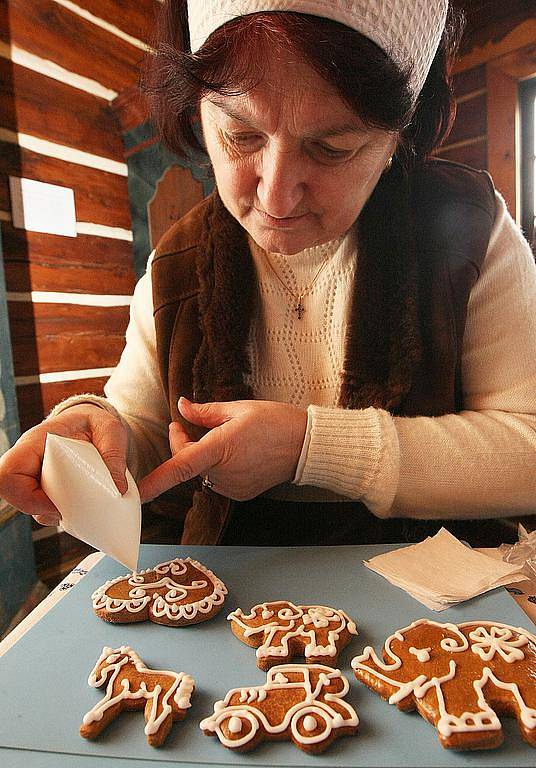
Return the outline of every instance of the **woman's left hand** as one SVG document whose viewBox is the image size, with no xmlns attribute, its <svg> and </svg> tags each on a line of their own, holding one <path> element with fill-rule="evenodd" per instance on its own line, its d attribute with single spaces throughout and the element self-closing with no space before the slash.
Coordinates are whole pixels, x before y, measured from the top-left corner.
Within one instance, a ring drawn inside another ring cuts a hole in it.
<svg viewBox="0 0 536 768">
<path fill-rule="evenodd" d="M 171 422 L 169 430 L 172 458 L 162 464 L 139 482 L 141 502 L 149 501 L 167 490 L 196 476 L 208 476 L 217 493 L 239 501 L 248 500 L 276 485 L 293 479 L 301 451 L 307 425 L 307 411 L 288 404 L 268 401 L 250 400 L 196 404 L 182 397 L 178 400 L 180 413 L 189 422 L 210 430 L 198 441 L 192 441 L 179 422 Z"/>
</svg>

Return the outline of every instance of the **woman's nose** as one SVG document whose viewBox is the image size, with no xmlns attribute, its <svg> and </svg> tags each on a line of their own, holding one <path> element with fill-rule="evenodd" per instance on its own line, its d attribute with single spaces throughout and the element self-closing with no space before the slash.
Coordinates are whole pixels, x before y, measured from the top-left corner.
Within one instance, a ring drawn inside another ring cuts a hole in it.
<svg viewBox="0 0 536 768">
<path fill-rule="evenodd" d="M 264 212 L 275 218 L 283 218 L 305 214 L 305 194 L 306 186 L 304 161 L 295 152 L 279 149 L 264 153 L 262 167 L 259 172 L 257 187 L 257 196 Z"/>
</svg>

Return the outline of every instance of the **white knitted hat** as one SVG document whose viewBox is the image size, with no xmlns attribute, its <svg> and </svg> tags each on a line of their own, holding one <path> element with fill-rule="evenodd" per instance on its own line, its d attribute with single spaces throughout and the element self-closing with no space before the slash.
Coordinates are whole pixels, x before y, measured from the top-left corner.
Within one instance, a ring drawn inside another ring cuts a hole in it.
<svg viewBox="0 0 536 768">
<path fill-rule="evenodd" d="M 192 53 L 200 49 L 212 32 L 227 22 L 237 17 L 264 11 L 292 11 L 332 19 L 360 32 L 378 45 L 400 66 L 413 66 L 413 73 L 410 85 L 416 98 L 424 83 L 443 32 L 449 0 L 188 0 L 189 23 Z"/>
</svg>

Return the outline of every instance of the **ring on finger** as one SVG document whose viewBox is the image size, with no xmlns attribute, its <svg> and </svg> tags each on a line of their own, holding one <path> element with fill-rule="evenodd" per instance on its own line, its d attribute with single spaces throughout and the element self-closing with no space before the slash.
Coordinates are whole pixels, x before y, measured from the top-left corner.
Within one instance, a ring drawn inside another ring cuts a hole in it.
<svg viewBox="0 0 536 768">
<path fill-rule="evenodd" d="M 208 475 L 205 475 L 202 480 L 201 485 L 206 489 L 210 490 L 214 487 L 214 483 L 209 479 Z"/>
</svg>

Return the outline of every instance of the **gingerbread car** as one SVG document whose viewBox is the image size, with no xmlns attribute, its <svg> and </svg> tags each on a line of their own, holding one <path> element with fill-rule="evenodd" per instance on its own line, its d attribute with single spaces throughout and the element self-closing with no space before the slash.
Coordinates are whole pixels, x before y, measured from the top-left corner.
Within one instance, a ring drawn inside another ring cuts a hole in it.
<svg viewBox="0 0 536 768">
<path fill-rule="evenodd" d="M 252 749 L 264 739 L 273 740 L 291 739 L 297 747 L 307 752 L 317 753 L 323 751 L 337 736 L 355 734 L 359 721 L 356 711 L 343 698 L 349 690 L 348 680 L 339 671 L 323 665 L 283 664 L 272 668 L 267 674 L 266 683 L 260 686 L 230 689 L 223 701 L 215 702 L 213 714 L 201 721 L 200 726 L 206 735 L 215 734 L 225 747 L 244 751 Z"/>
</svg>

